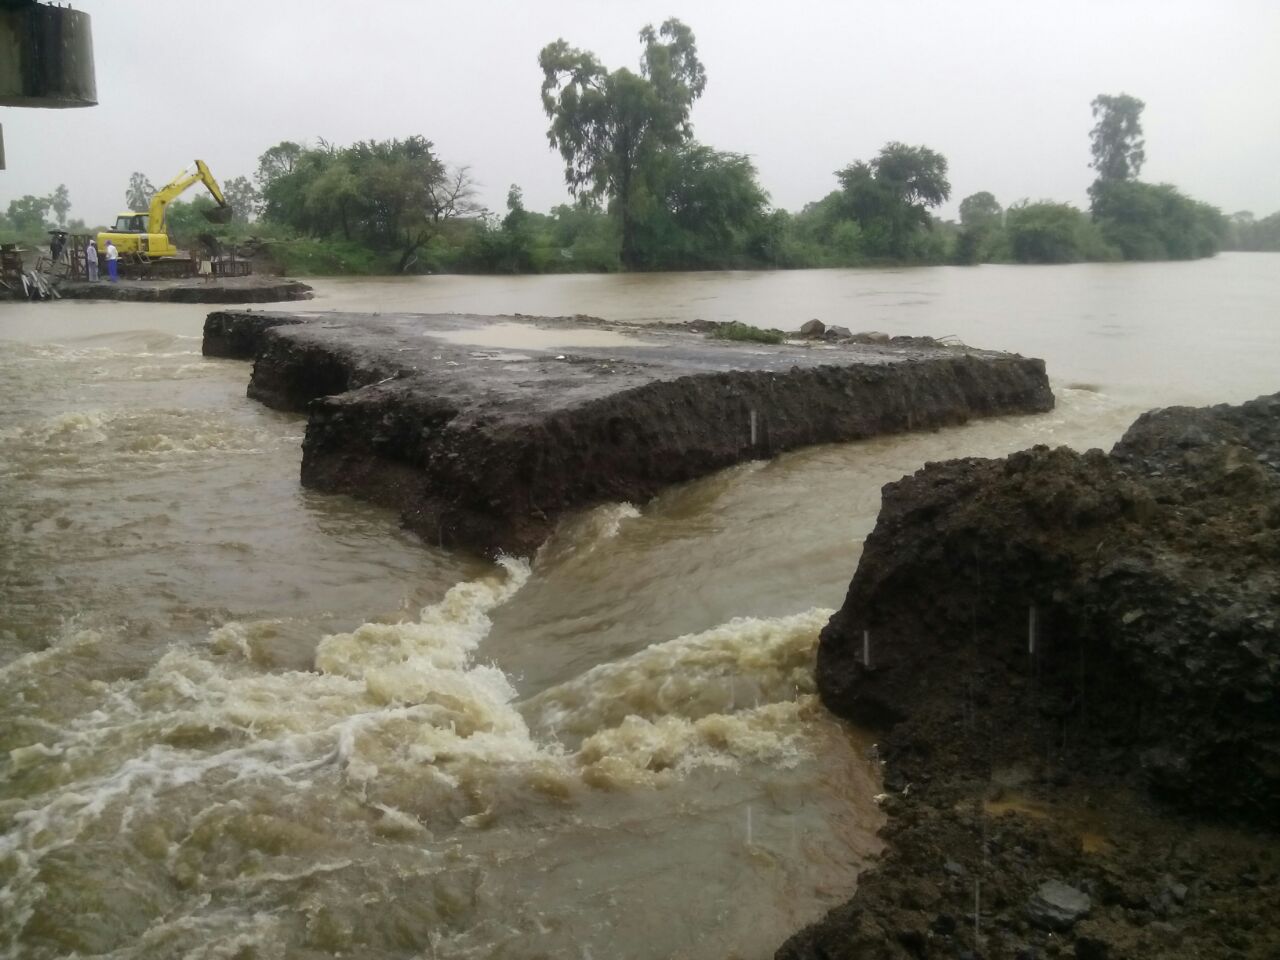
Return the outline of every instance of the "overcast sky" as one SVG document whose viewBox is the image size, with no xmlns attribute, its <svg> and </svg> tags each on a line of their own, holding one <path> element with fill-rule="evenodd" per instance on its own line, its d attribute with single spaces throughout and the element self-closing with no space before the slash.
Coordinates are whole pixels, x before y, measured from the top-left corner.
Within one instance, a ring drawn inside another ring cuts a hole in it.
<svg viewBox="0 0 1280 960">
<path fill-rule="evenodd" d="M 709 79 L 692 112 L 696 138 L 718 149 L 750 154 L 775 205 L 794 210 L 834 189 L 833 171 L 893 140 L 929 146 L 948 157 L 953 191 L 946 217 L 966 194 L 988 189 L 1004 204 L 1027 196 L 1087 204 L 1090 102 L 1097 93 L 1128 93 L 1145 100 L 1146 180 L 1168 182 L 1229 212 L 1247 208 L 1260 216 L 1280 210 L 1280 3 L 1275 0 L 1106 0 L 1067 2 L 965 0 L 771 3 L 721 0 L 557 0 L 550 2 L 371 0 L 361 3 L 293 0 L 139 3 L 81 0 L 71 5 L 92 13 L 99 107 L 71 110 L 0 109 L 9 169 L 0 173 L 0 205 L 26 193 L 47 194 L 60 182 L 69 186 L 73 217 L 109 223 L 121 209 L 130 172 L 141 169 L 159 186 L 199 156 L 220 180 L 253 173 L 259 153 L 281 140 L 347 142 L 424 134 L 448 162 L 470 165 L 485 203 L 499 211 L 510 183 L 522 185 L 528 207 L 543 211 L 566 199 L 560 159 L 547 146 L 536 59 L 541 46 L 559 37 L 596 53 L 609 68 L 638 66 L 640 27 L 675 15 L 692 27 Z"/>
</svg>

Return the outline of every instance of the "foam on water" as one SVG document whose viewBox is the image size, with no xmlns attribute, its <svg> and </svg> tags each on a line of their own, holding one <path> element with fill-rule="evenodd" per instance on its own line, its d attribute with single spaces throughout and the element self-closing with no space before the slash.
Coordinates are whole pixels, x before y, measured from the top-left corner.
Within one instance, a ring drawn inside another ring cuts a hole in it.
<svg viewBox="0 0 1280 960">
<path fill-rule="evenodd" d="M 605 504 L 569 515 L 559 523 L 551 536 L 542 544 L 537 553 L 535 564 L 539 569 L 568 562 L 581 561 L 618 536 L 625 521 L 639 519 L 641 512 L 629 502 Z"/>
<path fill-rule="evenodd" d="M 813 690 L 812 676 L 814 639 L 833 611 L 816 609 L 790 617 L 771 619 L 740 618 L 710 630 L 650 646 L 621 661 L 599 665 L 579 677 L 534 696 L 523 707 L 534 728 L 561 735 L 580 736 L 620 723 L 629 716 L 646 718 L 677 717 L 689 720 L 796 698 Z"/>
<path fill-rule="evenodd" d="M 68 623 L 46 648 L 28 653 L 0 666 L 0 691 L 11 694 L 16 683 L 33 678 L 42 679 L 42 671 L 49 672 L 51 663 L 64 658 L 69 654 L 100 643 L 103 636 L 97 631 L 80 629 L 73 623 Z"/>
<path fill-rule="evenodd" d="M 430 878 L 443 867 L 432 838 L 533 815 L 541 804 L 576 803 L 593 791 L 662 788 L 697 770 L 765 761 L 786 767 L 806 756 L 805 732 L 817 713 L 809 676 L 816 635 L 829 610 L 773 620 L 736 620 L 709 631 L 668 641 L 592 670 L 520 704 L 506 674 L 476 657 L 495 609 L 510 600 L 531 576 L 528 563 L 504 557 L 494 574 L 458 584 L 408 622 L 367 624 L 319 640 L 313 672 L 267 672 L 252 662 L 255 624 L 229 623 L 211 632 L 205 646 L 173 646 L 141 678 L 91 684 L 81 712 L 32 731 L 10 750 L 2 772 L 19 794 L 0 803 L 0 944 L 11 957 L 24 953 L 23 927 L 41 928 L 47 905 L 69 881 L 64 856 L 97 845 L 116 846 L 124 859 L 141 857 L 188 892 L 128 950 L 107 955 L 149 955 L 161 942 L 189 943 L 198 931 L 204 956 L 233 955 L 249 928 L 258 947 L 292 938 L 254 912 L 216 901 L 227 882 L 265 901 L 312 873 L 373 869 L 326 853 L 327 839 L 300 825 L 317 816 L 373 843 L 405 844 L 406 869 Z M 38 697 L 76 653 L 103 640 L 99 633 L 74 630 L 48 650 L 27 655 L 0 669 L 0 696 Z M 238 836 L 239 854 L 223 850 L 228 835 Z"/>
<path fill-rule="evenodd" d="M 139 411 L 124 409 L 95 409 L 66 411 L 0 430 L 0 442 L 8 454 L 0 468 L 0 476 L 54 479 L 66 476 L 93 476 L 109 468 L 113 473 L 143 460 L 152 466 L 213 453 L 256 453 L 272 441 L 262 430 L 247 430 L 210 411 L 162 409 Z"/>
</svg>

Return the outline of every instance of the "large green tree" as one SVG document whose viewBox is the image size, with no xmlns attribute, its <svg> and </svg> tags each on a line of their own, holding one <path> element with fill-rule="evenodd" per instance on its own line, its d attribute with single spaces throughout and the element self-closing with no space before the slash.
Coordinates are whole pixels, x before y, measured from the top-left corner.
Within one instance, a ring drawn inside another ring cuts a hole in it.
<svg viewBox="0 0 1280 960">
<path fill-rule="evenodd" d="M 639 75 L 623 67 L 610 72 L 590 52 L 571 47 L 561 38 L 543 48 L 538 58 L 543 77 L 541 92 L 543 107 L 551 122 L 547 138 L 565 160 L 565 179 L 572 193 L 609 198 L 621 224 L 621 257 L 624 267 L 637 267 L 642 259 L 635 232 L 640 207 L 653 196 L 651 178 L 659 155 L 690 140 L 689 114 L 693 102 L 702 94 L 707 80 L 691 29 L 675 18 L 666 20 L 657 31 L 648 25 L 639 33 L 643 46 Z"/>
<path fill-rule="evenodd" d="M 260 211 L 263 219 L 286 226 L 303 233 L 322 235 L 329 233 L 329 224 L 315 216 L 315 210 L 308 205 L 308 195 L 316 181 L 337 158 L 337 150 L 324 142 L 317 148 L 304 147 L 291 141 L 285 141 L 270 148 L 260 155 L 255 177 L 260 193 Z"/>
<path fill-rule="evenodd" d="M 363 186 L 353 169 L 350 156 L 336 154 L 315 156 L 302 170 L 305 186 L 300 197 L 306 219 L 293 225 L 303 227 L 309 224 L 321 234 L 332 233 L 339 227 L 344 240 L 352 239 L 353 226 L 358 228 L 363 221 L 362 212 L 366 199 Z"/>
<path fill-rule="evenodd" d="M 1170 184 L 1150 184 L 1137 180 L 1146 155 L 1141 123 L 1144 102 L 1125 93 L 1116 96 L 1100 95 L 1091 103 L 1096 123 L 1091 132 L 1092 164 L 1098 175 L 1089 189 L 1092 216 L 1105 242 L 1127 260 L 1185 259 L 1215 255 L 1227 235 L 1229 225 L 1218 209 L 1186 196 Z"/>
<path fill-rule="evenodd" d="M 266 190 L 277 178 L 292 172 L 305 151 L 303 145 L 290 141 L 283 141 L 259 155 L 258 166 L 255 176 L 259 190 Z"/>
<path fill-rule="evenodd" d="M 286 142 L 266 152 L 260 160 L 257 180 L 262 186 L 263 218 L 315 237 L 340 237 L 395 256 L 397 272 L 406 271 L 449 222 L 475 217 L 483 211 L 474 198 L 474 184 L 466 167 L 450 167 L 436 156 L 433 143 L 420 135 L 399 140 L 363 141 L 344 148 L 322 142 L 316 147 L 293 149 L 296 145 Z"/>
<path fill-rule="evenodd" d="M 1115 96 L 1099 95 L 1092 102 L 1092 115 L 1096 122 L 1091 132 L 1092 167 L 1097 171 L 1099 183 L 1137 179 L 1145 159 L 1145 145 L 1141 123 L 1141 114 L 1145 106 L 1142 100 L 1123 93 Z"/>
<path fill-rule="evenodd" d="M 982 191 L 964 198 L 959 205 L 960 223 L 965 229 L 976 230 L 987 229 L 999 225 L 1003 217 L 1003 208 L 990 192 Z"/>
<path fill-rule="evenodd" d="M 1000 204 L 990 192 L 982 191 L 966 197 L 960 202 L 959 209 L 961 228 L 956 245 L 956 260 L 963 264 L 973 264 L 990 259 L 1002 229 L 1004 212 Z"/>
<path fill-rule="evenodd" d="M 647 268 L 675 268 L 692 269 L 738 265 L 748 259 L 749 247 L 761 245 L 760 233 L 766 229 L 765 218 L 768 198 L 757 182 L 755 167 L 746 155 L 719 151 L 705 145 L 692 142 L 662 154 L 651 177 L 650 195 L 639 211 L 635 242 L 637 265 Z"/>
<path fill-rule="evenodd" d="M 51 206 L 50 197 L 38 197 L 31 194 L 13 200 L 8 204 L 7 217 L 10 229 L 16 233 L 26 236 L 37 236 L 48 229 L 46 218 Z"/>
<path fill-rule="evenodd" d="M 1104 238 L 1129 260 L 1189 259 L 1212 256 L 1219 250 L 1228 233 L 1228 222 L 1217 208 L 1188 197 L 1169 184 L 1150 184 L 1134 180 L 1098 182 L 1092 189 L 1092 214 Z"/>
<path fill-rule="evenodd" d="M 913 234 L 932 223 L 928 210 L 946 201 L 950 194 L 947 159 L 939 153 L 923 146 L 911 146 L 898 142 L 890 142 L 870 161 L 856 161 L 835 173 L 840 183 L 844 207 L 860 226 L 867 252 L 874 256 L 890 256 L 901 259 L 908 258 Z"/>
<path fill-rule="evenodd" d="M 253 219 L 256 214 L 260 198 L 259 192 L 247 177 L 240 176 L 231 179 L 222 184 L 222 190 L 227 203 L 231 207 L 235 222 L 245 223 Z"/>
</svg>

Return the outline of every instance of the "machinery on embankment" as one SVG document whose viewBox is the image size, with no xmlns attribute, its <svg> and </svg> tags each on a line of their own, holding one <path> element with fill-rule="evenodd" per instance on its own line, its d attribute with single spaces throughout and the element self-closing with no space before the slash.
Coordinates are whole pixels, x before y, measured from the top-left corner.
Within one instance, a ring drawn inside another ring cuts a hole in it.
<svg viewBox="0 0 1280 960">
<path fill-rule="evenodd" d="M 114 229 L 97 233 L 96 242 L 100 261 L 105 261 L 107 241 L 112 241 L 118 251 L 121 276 L 133 278 L 170 278 L 191 276 L 198 272 L 199 261 L 179 250 L 173 243 L 166 229 L 166 210 L 170 203 L 196 183 L 203 183 L 218 206 L 203 213 L 213 223 L 228 223 L 233 213 L 219 185 L 204 162 L 197 158 L 194 170 L 184 170 L 151 197 L 148 212 L 127 211 L 118 215 Z M 245 260 L 213 258 L 209 270 L 216 276 L 248 275 L 250 264 Z"/>
</svg>

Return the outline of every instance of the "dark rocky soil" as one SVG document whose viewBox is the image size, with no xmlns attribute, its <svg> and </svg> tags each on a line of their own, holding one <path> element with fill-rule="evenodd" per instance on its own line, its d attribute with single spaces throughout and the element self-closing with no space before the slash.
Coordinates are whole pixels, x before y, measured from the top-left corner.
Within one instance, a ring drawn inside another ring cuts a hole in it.
<svg viewBox="0 0 1280 960">
<path fill-rule="evenodd" d="M 961 423 L 973 417 L 1045 411 L 1054 406 L 1042 360 L 929 343 L 763 345 L 710 339 L 700 331 L 613 324 L 593 319 L 429 315 L 294 314 L 229 311 L 210 314 L 205 326 L 205 354 L 254 359 L 249 395 L 273 407 L 309 411 L 301 478 L 309 486 L 358 496 L 397 508 L 406 524 L 432 543 L 483 552 L 533 553 L 565 512 L 604 502 L 644 502 L 667 486 L 747 460 L 763 459 L 800 446 Z M 607 347 L 478 347 L 464 341 L 498 323 L 539 330 L 573 328 L 622 337 Z"/>
<path fill-rule="evenodd" d="M 1280 437 L 1280 394 L 1237 406 L 1156 410 L 1139 418 L 1109 455 L 1037 448 L 999 460 L 964 460 L 932 465 L 885 488 L 882 511 L 842 607 L 822 633 L 818 667 L 819 692 L 833 712 L 883 731 L 879 752 L 886 762 L 887 854 L 849 902 L 781 947 L 780 958 L 927 957 L 1280 957 Z"/>
</svg>

